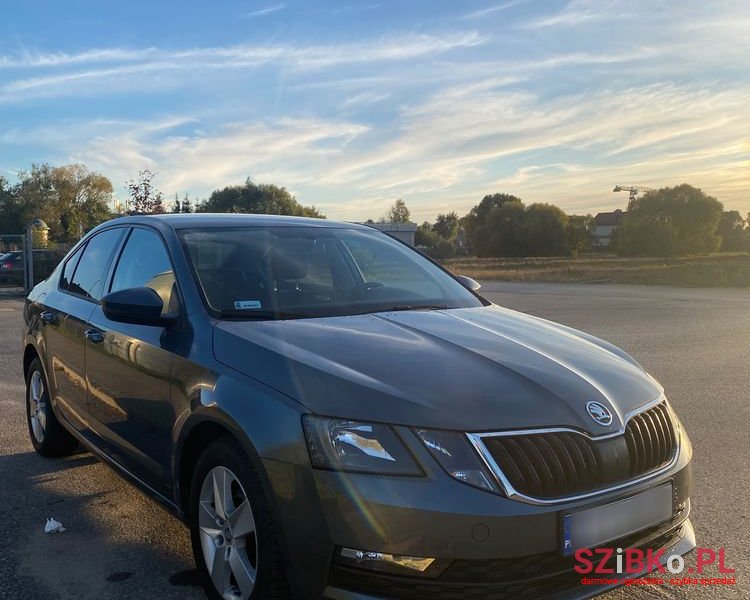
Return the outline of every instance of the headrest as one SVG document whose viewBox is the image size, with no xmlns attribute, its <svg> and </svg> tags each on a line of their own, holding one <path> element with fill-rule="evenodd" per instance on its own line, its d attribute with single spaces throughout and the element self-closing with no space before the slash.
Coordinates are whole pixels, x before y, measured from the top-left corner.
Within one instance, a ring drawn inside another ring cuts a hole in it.
<svg viewBox="0 0 750 600">
<path fill-rule="evenodd" d="M 269 251 L 267 257 L 267 266 L 271 279 L 278 281 L 304 279 L 308 272 L 308 263 L 307 256 L 313 245 L 310 240 L 291 239 L 289 240 L 281 240 L 274 245 Z"/>
<path fill-rule="evenodd" d="M 270 275 L 273 280 L 297 280 L 306 278 L 308 270 L 308 264 L 305 256 L 285 256 L 277 254 L 273 254 L 269 263 L 269 267 Z"/>
</svg>

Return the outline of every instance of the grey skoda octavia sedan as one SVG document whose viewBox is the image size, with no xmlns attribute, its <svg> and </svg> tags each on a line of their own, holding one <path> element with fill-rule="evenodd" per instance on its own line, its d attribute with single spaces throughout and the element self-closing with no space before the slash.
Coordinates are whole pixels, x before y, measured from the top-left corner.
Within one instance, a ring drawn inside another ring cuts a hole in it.
<svg viewBox="0 0 750 600">
<path fill-rule="evenodd" d="M 585 598 L 603 592 L 607 585 L 581 585 L 580 552 L 605 548 L 635 548 L 657 552 L 661 563 L 696 546 L 690 519 L 691 444 L 661 386 L 622 350 L 585 333 L 497 306 L 480 297 L 474 281 L 453 275 L 415 250 L 370 227 L 311 219 L 246 215 L 167 215 L 126 217 L 108 222 L 91 231 L 26 299 L 23 336 L 29 432 L 35 449 L 44 456 L 61 456 L 83 445 L 189 525 L 196 564 L 211 599 L 328 598 L 336 600 Z"/>
</svg>

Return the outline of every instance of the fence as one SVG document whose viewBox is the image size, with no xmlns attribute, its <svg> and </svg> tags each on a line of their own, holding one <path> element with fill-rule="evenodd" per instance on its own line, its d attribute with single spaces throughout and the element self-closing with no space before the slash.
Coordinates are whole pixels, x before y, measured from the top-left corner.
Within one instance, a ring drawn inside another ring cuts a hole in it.
<svg viewBox="0 0 750 600">
<path fill-rule="evenodd" d="M 0 288 L 9 289 L 16 289 L 20 292 L 27 287 L 26 276 L 27 267 L 26 236 L 14 234 L 15 235 L 0 235 Z M 73 244 L 54 244 L 48 243 L 46 248 L 34 248 L 32 252 L 33 268 L 33 286 L 47 278 L 53 271 Z"/>
<path fill-rule="evenodd" d="M 5 288 L 23 288 L 25 284 L 25 262 L 24 258 L 25 240 L 25 236 L 21 235 L 0 235 L 0 287 Z"/>
</svg>

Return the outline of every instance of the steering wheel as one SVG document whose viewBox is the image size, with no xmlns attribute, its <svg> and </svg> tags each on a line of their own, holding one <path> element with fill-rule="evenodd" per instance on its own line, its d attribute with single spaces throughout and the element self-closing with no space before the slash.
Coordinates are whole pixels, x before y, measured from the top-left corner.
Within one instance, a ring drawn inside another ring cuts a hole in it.
<svg viewBox="0 0 750 600">
<path fill-rule="evenodd" d="M 376 288 L 385 287 L 383 283 L 376 281 L 368 281 L 357 285 L 351 289 L 347 296 L 347 300 L 356 300 L 362 298 L 362 296 L 371 290 Z"/>
</svg>

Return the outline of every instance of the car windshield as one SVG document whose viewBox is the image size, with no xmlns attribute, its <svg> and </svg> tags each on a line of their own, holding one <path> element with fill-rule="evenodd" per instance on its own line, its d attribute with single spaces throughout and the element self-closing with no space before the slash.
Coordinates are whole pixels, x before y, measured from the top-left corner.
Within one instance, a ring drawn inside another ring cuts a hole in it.
<svg viewBox="0 0 750 600">
<path fill-rule="evenodd" d="M 209 308 L 220 318 L 237 319 L 277 319 L 352 315 L 372 312 L 474 307 L 482 305 L 482 301 L 434 264 L 403 244 L 380 232 L 351 228 L 313 227 L 254 227 L 181 230 L 180 237 L 193 266 L 193 271 Z"/>
</svg>

